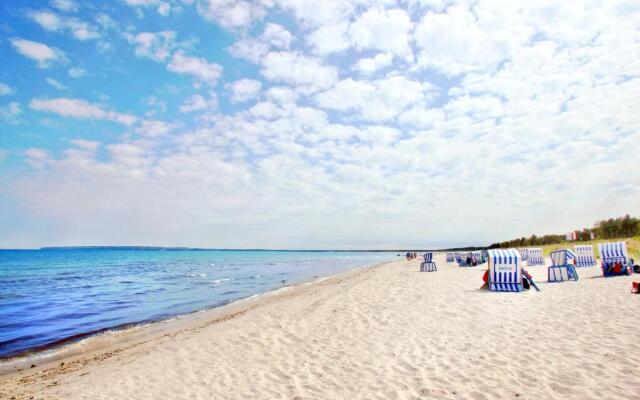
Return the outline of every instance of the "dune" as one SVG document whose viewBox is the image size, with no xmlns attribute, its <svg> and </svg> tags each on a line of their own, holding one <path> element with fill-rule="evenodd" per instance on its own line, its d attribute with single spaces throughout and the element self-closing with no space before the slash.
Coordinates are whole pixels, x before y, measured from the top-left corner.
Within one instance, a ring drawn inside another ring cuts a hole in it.
<svg viewBox="0 0 640 400">
<path fill-rule="evenodd" d="M 633 277 L 601 278 L 599 267 L 579 269 L 579 282 L 546 283 L 546 267 L 527 268 L 538 282 L 542 292 L 497 293 L 479 289 L 485 267 L 460 268 L 445 264 L 443 254 L 437 255 L 438 272 L 419 273 L 419 260 L 393 262 L 343 273 L 311 284 L 300 285 L 203 313 L 185 320 L 179 328 L 138 336 L 130 342 L 114 342 L 96 350 L 44 365 L 0 376 L 0 398 L 33 399 L 419 399 L 640 399 L 639 296 L 629 293 Z"/>
</svg>

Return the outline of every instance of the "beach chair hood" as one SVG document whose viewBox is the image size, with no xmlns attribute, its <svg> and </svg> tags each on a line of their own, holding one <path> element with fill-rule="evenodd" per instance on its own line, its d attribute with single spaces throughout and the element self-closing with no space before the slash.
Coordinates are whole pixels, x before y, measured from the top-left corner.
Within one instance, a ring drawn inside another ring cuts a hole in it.
<svg viewBox="0 0 640 400">
<path fill-rule="evenodd" d="M 573 251 L 566 249 L 562 250 L 553 251 L 550 255 L 551 259 L 554 266 L 560 266 L 569 264 L 569 260 L 574 260 L 578 257 Z"/>
<path fill-rule="evenodd" d="M 628 255 L 625 242 L 612 242 L 610 243 L 600 243 L 599 246 L 600 256 L 602 260 L 623 258 L 628 261 Z"/>
<path fill-rule="evenodd" d="M 522 272 L 520 264 L 521 260 L 520 253 L 515 249 L 496 249 L 488 251 L 489 278 L 488 283 L 489 289 L 495 291 L 513 291 L 518 292 L 523 290 L 522 277 Z"/>
</svg>

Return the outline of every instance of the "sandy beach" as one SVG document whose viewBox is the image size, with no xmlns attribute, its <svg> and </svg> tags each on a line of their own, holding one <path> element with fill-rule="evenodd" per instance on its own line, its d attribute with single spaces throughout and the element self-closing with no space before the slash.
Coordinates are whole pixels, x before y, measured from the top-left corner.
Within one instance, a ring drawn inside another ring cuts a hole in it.
<svg viewBox="0 0 640 400">
<path fill-rule="evenodd" d="M 351 271 L 310 284 L 305 284 L 189 317 L 169 330 L 145 334 L 138 331 L 131 340 L 110 343 L 97 350 L 0 376 L 0 398 L 14 399 L 417 399 L 421 398 L 464 399 L 638 399 L 640 395 L 640 355 L 639 326 L 640 296 L 629 294 L 633 277 L 602 278 L 599 267 L 579 269 L 580 281 L 546 284 L 547 267 L 527 268 L 538 282 L 542 292 L 498 293 L 479 289 L 485 267 L 461 268 L 445 263 L 443 254 L 436 257 L 439 270 L 434 273 L 419 273 L 419 261 L 399 261 Z"/>
</svg>

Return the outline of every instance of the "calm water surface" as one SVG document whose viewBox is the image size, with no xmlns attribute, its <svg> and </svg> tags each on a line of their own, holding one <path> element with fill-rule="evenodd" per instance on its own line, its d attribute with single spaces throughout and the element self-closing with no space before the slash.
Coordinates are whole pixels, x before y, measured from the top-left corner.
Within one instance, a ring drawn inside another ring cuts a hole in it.
<svg viewBox="0 0 640 400">
<path fill-rule="evenodd" d="M 60 249 L 56 250 L 0 250 L 0 357 L 5 357 L 107 329 L 129 324 L 156 320 L 217 306 L 242 298 L 276 289 L 284 285 L 329 275 L 349 269 L 395 259 L 395 253 L 335 252 L 222 251 L 146 250 L 94 250 Z"/>
</svg>

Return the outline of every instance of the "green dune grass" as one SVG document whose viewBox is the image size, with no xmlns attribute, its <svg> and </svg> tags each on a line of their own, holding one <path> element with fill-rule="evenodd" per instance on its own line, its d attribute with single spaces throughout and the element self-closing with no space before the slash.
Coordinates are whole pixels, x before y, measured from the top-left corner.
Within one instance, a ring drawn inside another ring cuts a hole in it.
<svg viewBox="0 0 640 400">
<path fill-rule="evenodd" d="M 598 239 L 589 241 L 571 242 L 564 242 L 556 244 L 546 245 L 542 246 L 545 256 L 547 256 L 553 251 L 561 249 L 569 249 L 574 250 L 574 245 L 591 244 L 593 246 L 596 257 L 599 257 L 598 243 L 621 241 L 625 241 L 627 249 L 631 258 L 633 258 L 636 263 L 640 263 L 640 236 L 633 236 L 635 237 L 616 239 Z"/>
</svg>

